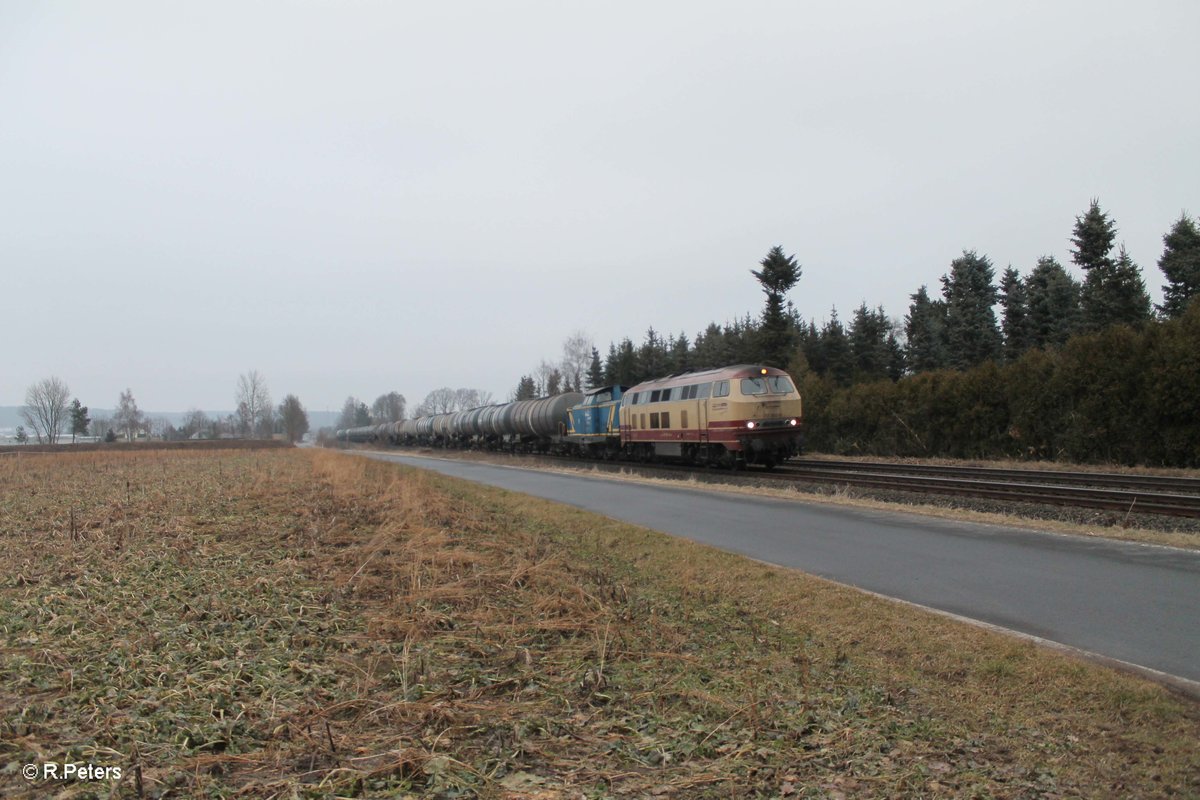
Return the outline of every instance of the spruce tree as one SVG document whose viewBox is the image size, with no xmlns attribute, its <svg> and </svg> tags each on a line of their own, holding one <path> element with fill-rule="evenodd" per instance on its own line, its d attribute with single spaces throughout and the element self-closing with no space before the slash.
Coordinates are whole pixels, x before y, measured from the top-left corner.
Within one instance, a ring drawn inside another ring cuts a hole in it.
<svg viewBox="0 0 1200 800">
<path fill-rule="evenodd" d="M 641 374 L 647 379 L 664 377 L 668 372 L 668 355 L 666 343 L 651 326 L 647 331 L 646 339 L 638 350 L 637 359 Z"/>
<path fill-rule="evenodd" d="M 1061 346 L 1079 329 L 1081 315 L 1080 304 L 1081 287 L 1053 256 L 1043 256 L 1025 280 L 1025 285 L 1028 308 L 1028 325 L 1031 347 L 1043 348 Z"/>
<path fill-rule="evenodd" d="M 1032 346 L 1030 331 L 1028 300 L 1026 287 L 1017 270 L 1010 266 L 1003 273 L 1000 284 L 1000 303 L 1003 309 L 1002 327 L 1004 356 L 1006 361 L 1014 361 L 1024 352 Z"/>
<path fill-rule="evenodd" d="M 632 341 L 626 336 L 617 346 L 611 346 L 605 369 L 605 382 L 609 384 L 632 386 L 641 381 L 643 376 L 639 369 L 638 360 Z"/>
<path fill-rule="evenodd" d="M 845 330 L 838 317 L 836 308 L 832 308 L 830 321 L 824 327 L 821 337 L 821 347 L 828 374 L 838 385 L 847 386 L 851 384 L 855 369 L 855 361 L 851 346 Z"/>
<path fill-rule="evenodd" d="M 517 388 L 513 398 L 514 401 L 529 400 L 537 397 L 537 393 L 536 384 L 532 376 L 524 375 L 519 380 Z"/>
<path fill-rule="evenodd" d="M 1152 305 L 1139 267 L 1128 254 L 1122 243 L 1107 292 L 1111 319 L 1118 324 L 1127 324 L 1136 327 L 1148 321 L 1152 315 Z"/>
<path fill-rule="evenodd" d="M 1157 264 L 1169 283 L 1163 285 L 1164 301 L 1158 309 L 1170 319 L 1182 316 L 1190 300 L 1200 292 L 1200 228 L 1184 213 L 1164 237 L 1164 252 Z"/>
<path fill-rule="evenodd" d="M 986 256 L 980 256 L 973 251 L 964 251 L 963 255 L 951 263 L 951 272 L 942 278 L 944 299 L 946 304 L 946 340 L 949 366 L 959 369 L 966 369 L 998 357 L 1001 349 L 1001 337 L 992 307 L 997 302 L 997 290 L 993 284 L 994 270 Z"/>
<path fill-rule="evenodd" d="M 591 352 L 591 361 L 586 376 L 587 387 L 589 390 L 597 388 L 604 385 L 604 375 L 599 356 L 599 351 L 593 346 Z"/>
<path fill-rule="evenodd" d="M 828 370 L 828 364 L 823 345 L 823 333 L 812 320 L 801 333 L 801 343 L 806 361 L 810 370 L 820 376 L 824 376 Z"/>
<path fill-rule="evenodd" d="M 667 349 L 670 368 L 671 373 L 678 373 L 686 371 L 691 368 L 691 345 L 685 333 L 681 331 L 678 337 L 674 337 L 669 341 Z"/>
<path fill-rule="evenodd" d="M 948 364 L 945 335 L 946 315 L 946 306 L 942 300 L 933 300 L 929 297 L 926 286 L 922 285 L 917 292 L 912 295 L 910 309 L 905 321 L 906 349 L 905 354 L 908 368 L 914 372 L 918 372 L 945 368 Z"/>
<path fill-rule="evenodd" d="M 894 325 L 890 325 L 891 329 L 888 334 L 886 343 L 887 363 L 887 376 L 894 382 L 900 380 L 908 369 L 904 349 L 897 338 Z"/>
<path fill-rule="evenodd" d="M 692 362 L 694 366 L 701 369 L 718 367 L 727 363 L 724 353 L 724 339 L 721 327 L 714 322 L 709 324 L 703 332 L 697 334 L 692 354 Z"/>
<path fill-rule="evenodd" d="M 888 376 L 890 361 L 888 339 L 891 332 L 891 324 L 881 306 L 874 310 L 868 309 L 864 301 L 856 311 L 848 332 L 848 337 L 853 357 L 858 380 L 876 380 Z"/>
<path fill-rule="evenodd" d="M 1115 241 L 1116 231 L 1115 223 L 1099 207 L 1098 199 L 1093 199 L 1087 212 L 1077 218 L 1072 239 L 1075 248 L 1072 252 L 1072 261 L 1087 273 L 1113 264 L 1110 254 Z"/>
<path fill-rule="evenodd" d="M 610 385 L 620 383 L 617 378 L 618 366 L 618 352 L 615 343 L 610 343 L 609 350 L 604 363 L 603 374 L 603 384 Z"/>
<path fill-rule="evenodd" d="M 794 347 L 794 327 L 785 307 L 785 295 L 798 281 L 801 275 L 801 268 L 794 256 L 785 256 L 781 246 L 774 246 L 760 263 L 762 270 L 751 270 L 752 274 L 758 279 L 767 298 L 759 332 L 759 359 L 764 363 L 781 368 L 787 365 Z"/>
<path fill-rule="evenodd" d="M 78 398 L 75 398 L 69 408 L 69 412 L 71 421 L 70 427 L 72 435 L 72 443 L 77 435 L 87 435 L 89 425 L 91 421 L 88 415 L 88 407 L 82 406 Z"/>
<path fill-rule="evenodd" d="M 1075 248 L 1072 252 L 1073 261 L 1085 272 L 1081 301 L 1084 328 L 1093 331 L 1101 330 L 1115 324 L 1139 325 L 1150 317 L 1150 303 L 1139 269 L 1122 246 L 1118 260 L 1113 260 L 1110 255 L 1116 234 L 1116 224 L 1099 208 L 1098 201 L 1093 199 L 1088 211 L 1077 219 L 1072 240 Z"/>
</svg>

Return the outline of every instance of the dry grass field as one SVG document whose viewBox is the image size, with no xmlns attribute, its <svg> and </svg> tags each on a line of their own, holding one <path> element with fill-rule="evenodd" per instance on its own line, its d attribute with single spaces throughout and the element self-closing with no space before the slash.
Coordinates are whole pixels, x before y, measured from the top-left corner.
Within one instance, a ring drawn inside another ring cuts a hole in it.
<svg viewBox="0 0 1200 800">
<path fill-rule="evenodd" d="M 1200 795 L 1200 710 L 1195 702 L 1138 679 L 824 582 L 550 503 L 323 450 L 268 450 L 233 452 L 106 452 L 0 459 L 0 795 L 39 797 L 483 797 L 487 798 L 704 797 L 1163 797 Z M 22 764 L 80 761 L 122 767 L 121 780 L 82 784 L 24 780 Z"/>
</svg>

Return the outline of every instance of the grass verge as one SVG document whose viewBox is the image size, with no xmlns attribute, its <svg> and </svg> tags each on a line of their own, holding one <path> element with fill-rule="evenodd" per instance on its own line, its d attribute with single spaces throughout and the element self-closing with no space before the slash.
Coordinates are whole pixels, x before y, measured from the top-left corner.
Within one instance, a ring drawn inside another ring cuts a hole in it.
<svg viewBox="0 0 1200 800">
<path fill-rule="evenodd" d="M 23 459 L 20 471 L 0 463 L 0 532 L 6 564 L 0 584 L 0 794 L 29 796 L 214 797 L 426 796 L 499 798 L 968 796 L 973 797 L 1173 796 L 1200 795 L 1200 714 L 1195 703 L 1137 679 L 798 574 L 546 502 L 337 453 L 282 450 L 239 453 L 103 453 Z M 100 784 L 29 784 L 20 775 L 21 764 L 53 761 L 121 765 L 122 780 Z"/>
</svg>

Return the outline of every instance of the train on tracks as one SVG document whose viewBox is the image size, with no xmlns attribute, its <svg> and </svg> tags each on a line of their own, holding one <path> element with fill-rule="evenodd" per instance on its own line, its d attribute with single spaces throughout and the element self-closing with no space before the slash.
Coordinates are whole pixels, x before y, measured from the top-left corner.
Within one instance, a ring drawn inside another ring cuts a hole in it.
<svg viewBox="0 0 1200 800">
<path fill-rule="evenodd" d="M 759 365 L 742 364 L 707 370 L 684 372 L 626 387 L 614 385 L 593 389 L 585 393 L 574 392 L 337 431 L 338 441 L 554 454 L 641 461 L 665 460 L 732 468 L 759 465 L 770 468 L 802 451 L 802 400 L 791 377 L 780 369 Z"/>
</svg>

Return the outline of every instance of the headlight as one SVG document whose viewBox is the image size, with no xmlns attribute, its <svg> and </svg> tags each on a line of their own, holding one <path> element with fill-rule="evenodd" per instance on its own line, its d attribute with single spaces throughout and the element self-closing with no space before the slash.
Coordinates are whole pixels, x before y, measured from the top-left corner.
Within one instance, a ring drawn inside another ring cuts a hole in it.
<svg viewBox="0 0 1200 800">
<path fill-rule="evenodd" d="M 789 420 L 789 425 L 792 426 L 798 426 L 798 420 L 793 418 L 794 419 Z"/>
<path fill-rule="evenodd" d="M 754 429 L 756 426 L 756 422 L 752 421 L 750 421 L 746 423 L 747 430 L 748 429 Z"/>
</svg>

